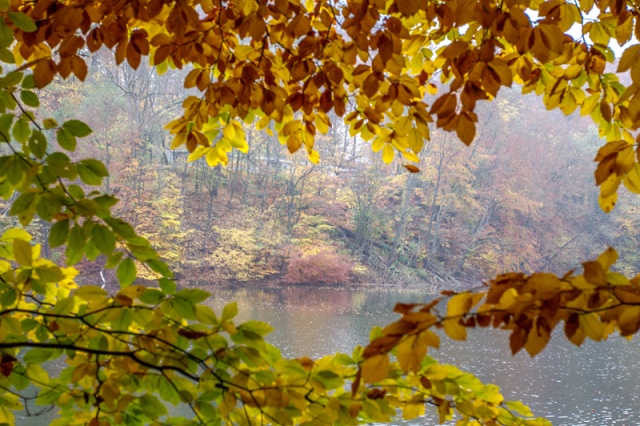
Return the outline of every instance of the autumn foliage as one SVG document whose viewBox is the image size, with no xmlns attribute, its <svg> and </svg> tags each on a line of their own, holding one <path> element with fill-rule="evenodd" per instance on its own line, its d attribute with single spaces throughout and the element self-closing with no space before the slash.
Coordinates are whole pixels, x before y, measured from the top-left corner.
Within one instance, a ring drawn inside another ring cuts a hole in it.
<svg viewBox="0 0 640 426">
<path fill-rule="evenodd" d="M 512 352 L 540 353 L 554 328 L 562 326 L 569 341 L 580 345 L 585 338 L 600 340 L 615 332 L 630 337 L 640 329 L 639 281 L 612 270 L 618 252 L 609 248 L 597 260 L 584 262 L 582 273 L 502 273 L 477 291 L 448 292 L 430 303 L 396 306 L 400 320 L 374 332 L 368 347 L 319 359 L 287 359 L 263 338 L 272 328 L 258 320 L 235 324 L 237 308 L 232 302 L 219 314 L 202 304 L 209 294 L 196 288 L 178 288 L 166 259 L 180 267 L 192 239 L 179 226 L 186 213 L 179 202 L 183 195 L 175 184 L 155 174 L 164 210 L 159 215 L 158 251 L 144 235 L 149 223 L 139 212 L 154 213 L 154 201 L 144 199 L 144 178 L 123 193 L 122 199 L 137 201 L 137 210 L 101 188 L 112 185 L 106 162 L 73 154 L 94 131 L 75 117 L 41 117 L 39 107 L 56 76 L 86 80 L 90 54 L 115 56 L 115 64 L 128 63 L 125 74 L 141 68 L 146 56 L 159 73 L 175 73 L 189 92 L 181 93 L 182 114 L 166 124 L 172 149 L 187 147 L 189 163 L 203 157 L 209 166 L 228 165 L 235 151 L 248 154 L 254 128 L 274 135 L 292 154 L 303 148 L 312 164 L 321 161 L 316 141 L 343 121 L 350 136 L 369 143 L 382 160 L 412 173 L 403 184 L 414 189 L 421 156 L 433 147 L 433 130 L 449 132 L 469 146 L 478 137 L 479 101 L 499 101 L 513 84 L 540 96 L 546 108 L 590 116 L 605 142 L 596 155 L 595 184 L 600 187 L 599 206 L 608 213 L 616 206 L 621 183 L 632 193 L 640 193 L 637 130 L 640 123 L 638 17 L 637 5 L 626 1 L 510 1 L 461 0 L 437 2 L 362 0 L 336 1 L 174 1 L 64 2 L 0 1 L 0 149 L 0 196 L 12 202 L 8 212 L 23 227 L 40 220 L 47 245 L 34 243 L 30 234 L 17 226 L 2 231 L 0 244 L 0 423 L 14 423 L 14 412 L 32 404 L 57 407 L 60 424 L 102 425 L 123 423 L 230 424 L 355 424 L 417 418 L 434 405 L 442 423 L 456 416 L 461 424 L 548 424 L 519 403 L 505 401 L 498 388 L 426 355 L 441 344 L 437 327 L 452 339 L 465 340 L 468 328 L 490 326 L 510 330 Z M 113 166 L 127 178 L 132 178 L 153 129 L 143 127 L 139 114 L 155 99 L 127 89 L 136 125 L 132 138 L 111 147 L 109 136 L 101 140 L 107 153 L 119 149 L 132 153 L 132 162 Z M 336 280 L 347 263 L 335 251 L 294 256 L 289 263 L 291 278 Z M 373 201 L 380 198 L 364 181 L 353 195 L 359 217 L 368 220 L 355 226 L 361 237 L 353 252 L 368 250 L 380 216 Z M 283 179 L 287 231 L 292 237 L 306 207 L 302 194 L 310 167 Z M 228 248 L 217 257 L 247 274 L 255 273 L 249 240 L 263 245 L 265 226 L 257 226 L 238 242 L 226 237 Z M 75 264 L 96 261 L 114 271 L 121 288 L 112 294 L 95 285 L 77 286 Z M 485 228 L 487 215 L 502 215 L 505 223 L 542 207 L 519 193 L 507 194 L 520 209 L 506 212 L 488 204 L 473 239 Z M 209 195 L 209 210 L 199 219 L 214 230 L 213 198 L 219 189 L 220 175 L 202 173 L 199 179 Z M 386 241 L 391 265 L 399 258 L 405 219 L 396 221 L 396 241 Z M 53 378 L 41 364 L 64 358 L 64 370 Z M 425 251 L 414 250 L 409 259 L 432 262 L 434 246 Z M 165 404 L 188 406 L 188 419 L 169 411 Z M 429 210 L 432 219 L 444 214 L 433 196 Z M 61 267 L 42 254 L 51 249 L 64 260 Z M 236 265 L 224 258 L 232 249 L 245 259 Z M 139 285 L 138 278 L 154 279 L 157 288 Z M 441 149 L 439 171 L 452 159 Z M 130 215 L 132 224 L 117 216 L 118 207 Z M 618 62 L 611 45 L 624 46 Z M 317 233 L 336 226 L 318 222 Z M 408 216 L 408 203 L 401 202 L 402 219 Z M 235 180 L 228 183 L 240 193 L 243 185 Z M 509 256 L 508 246 L 493 254 Z M 429 226 L 425 235 L 440 231 Z M 392 193 L 385 202 L 398 202 Z M 504 231 L 517 235 L 513 225 Z"/>
<path fill-rule="evenodd" d="M 284 277 L 284 282 L 295 283 L 314 283 L 337 284 L 343 283 L 349 281 L 352 264 L 345 256 L 335 252 L 322 250 L 323 251 L 307 253 L 299 249 L 289 257 L 288 264 L 287 273 Z"/>
</svg>

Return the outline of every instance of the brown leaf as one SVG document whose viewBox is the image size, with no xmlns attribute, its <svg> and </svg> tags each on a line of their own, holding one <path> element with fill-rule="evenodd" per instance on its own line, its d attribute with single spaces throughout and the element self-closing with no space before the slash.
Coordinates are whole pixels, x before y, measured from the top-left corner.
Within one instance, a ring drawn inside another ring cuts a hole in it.
<svg viewBox="0 0 640 426">
<path fill-rule="evenodd" d="M 14 368 L 14 364 L 16 360 L 16 358 L 10 355 L 6 354 L 4 354 L 0 360 L 0 375 L 6 377 L 8 377 L 12 372 Z"/>
<path fill-rule="evenodd" d="M 367 393 L 367 398 L 372 399 L 380 399 L 384 398 L 386 394 L 386 389 L 374 388 Z"/>
<path fill-rule="evenodd" d="M 515 328 L 510 336 L 510 347 L 513 355 L 517 354 L 524 346 L 527 340 L 527 332 L 520 328 Z"/>
<path fill-rule="evenodd" d="M 356 395 L 357 392 L 360 385 L 361 379 L 361 369 L 358 369 L 356 376 L 351 386 L 352 393 L 352 397 Z"/>
<path fill-rule="evenodd" d="M 179 330 L 178 329 L 178 334 L 188 339 L 193 340 L 198 339 L 209 335 L 206 333 L 184 328 Z"/>
<path fill-rule="evenodd" d="M 580 324 L 579 320 L 579 316 L 573 312 L 565 322 L 565 326 L 564 328 L 565 334 L 568 339 L 571 339 L 579 328 Z"/>
</svg>

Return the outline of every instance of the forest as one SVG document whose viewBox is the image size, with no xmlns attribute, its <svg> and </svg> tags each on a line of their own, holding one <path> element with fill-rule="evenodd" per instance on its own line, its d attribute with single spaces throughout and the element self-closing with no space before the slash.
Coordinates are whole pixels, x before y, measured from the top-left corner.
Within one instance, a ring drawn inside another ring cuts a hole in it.
<svg viewBox="0 0 640 426">
<path fill-rule="evenodd" d="M 448 132 L 436 131 L 420 154 L 420 173 L 411 173 L 399 159 L 387 166 L 363 139 L 353 135 L 339 122 L 315 142 L 322 161 L 314 165 L 301 152 L 291 156 L 275 135 L 256 129 L 255 123 L 243 125 L 248 145 L 247 152 L 230 151 L 228 166 L 209 167 L 204 158 L 196 161 L 185 149 L 170 150 L 170 134 L 162 127 L 177 113 L 181 101 L 187 94 L 181 73 L 158 74 L 156 69 L 143 64 L 137 69 L 116 66 L 101 55 L 94 56 L 87 82 L 73 78 L 51 84 L 40 100 L 42 113 L 60 122 L 76 117 L 88 124 L 94 132 L 80 143 L 71 158 L 99 158 L 111 172 L 100 188 L 122 200 L 113 210 L 150 241 L 184 283 L 269 283 L 344 284 L 352 283 L 423 287 L 433 290 L 473 288 L 495 272 L 545 270 L 558 273 L 570 269 L 575 259 L 591 258 L 609 246 L 633 248 L 637 241 L 636 213 L 639 206 L 637 199 L 627 196 L 619 208 L 607 216 L 599 207 L 591 176 L 592 160 L 602 142 L 590 119 L 546 111 L 538 98 L 509 92 L 496 102 L 482 106 L 482 123 L 472 147 L 468 148 Z M 115 271 L 104 268 L 105 258 L 78 265 L 86 282 L 117 282 Z M 40 219 L 29 227 L 38 242 L 46 243 L 50 225 Z M 628 250 L 617 266 L 631 274 L 638 261 L 634 250 Z M 11 199 L 3 204 L 2 227 L 16 225 L 16 219 L 8 215 Z"/>
</svg>

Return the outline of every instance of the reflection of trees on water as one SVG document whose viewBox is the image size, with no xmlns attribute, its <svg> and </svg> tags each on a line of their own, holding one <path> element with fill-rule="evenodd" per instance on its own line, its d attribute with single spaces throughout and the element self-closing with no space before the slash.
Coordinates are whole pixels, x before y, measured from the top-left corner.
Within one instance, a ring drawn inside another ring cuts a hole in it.
<svg viewBox="0 0 640 426">
<path fill-rule="evenodd" d="M 552 339 L 548 347 L 534 359 L 523 352 L 514 357 L 510 355 L 508 334 L 493 330 L 470 330 L 468 342 L 455 342 L 442 337 L 441 350 L 429 352 L 443 364 L 452 364 L 471 372 L 485 382 L 498 384 L 507 399 L 520 400 L 531 407 L 535 415 L 546 416 L 556 425 L 629 424 L 640 424 L 640 365 L 634 361 L 640 354 L 640 343 L 619 338 L 611 338 L 605 345 L 587 341 L 580 349 L 559 336 Z M 397 302 L 427 301 L 431 296 L 379 288 L 366 289 L 322 288 L 289 286 L 281 288 L 231 289 L 212 289 L 215 296 L 211 303 L 218 313 L 227 301 L 238 300 L 241 316 L 240 321 L 255 319 L 269 322 L 276 330 L 267 339 L 282 349 L 284 355 L 293 357 L 307 355 L 315 358 L 338 351 L 348 353 L 358 344 L 366 344 L 371 327 L 385 325 L 397 319 L 392 309 Z"/>
</svg>

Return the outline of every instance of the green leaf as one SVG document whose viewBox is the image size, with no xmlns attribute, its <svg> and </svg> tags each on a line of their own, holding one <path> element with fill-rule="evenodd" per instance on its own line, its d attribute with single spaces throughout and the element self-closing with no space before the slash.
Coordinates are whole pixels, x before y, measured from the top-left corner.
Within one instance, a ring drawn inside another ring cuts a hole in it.
<svg viewBox="0 0 640 426">
<path fill-rule="evenodd" d="M 23 73 L 18 71 L 14 71 L 8 73 L 0 78 L 0 87 L 10 87 L 15 86 L 22 81 L 23 75 Z"/>
<path fill-rule="evenodd" d="M 45 129 L 52 129 L 57 127 L 58 125 L 58 124 L 55 119 L 51 118 L 48 118 L 43 120 L 43 125 Z"/>
<path fill-rule="evenodd" d="M 24 362 L 31 364 L 40 364 L 48 360 L 53 354 L 53 352 L 49 350 L 43 349 L 37 348 L 39 349 L 33 349 L 26 353 L 24 357 Z"/>
<path fill-rule="evenodd" d="M 22 143 L 26 143 L 31 133 L 31 131 L 28 120 L 22 117 L 17 120 L 13 127 L 12 132 L 13 136 L 18 142 Z"/>
<path fill-rule="evenodd" d="M 171 307 L 175 310 L 177 314 L 186 319 L 190 320 L 195 319 L 195 311 L 193 303 L 188 300 L 180 298 L 174 298 L 170 299 Z"/>
<path fill-rule="evenodd" d="M 118 234 L 123 238 L 128 240 L 137 236 L 132 226 L 126 222 L 120 219 L 112 218 L 104 218 L 105 222 L 111 227 L 114 232 Z"/>
<path fill-rule="evenodd" d="M 3 40 L 1 37 L 0 40 L 0 61 L 6 63 L 13 64 L 15 63 L 15 59 L 13 53 L 7 48 L 1 45 L 4 44 Z"/>
<path fill-rule="evenodd" d="M 184 289 L 177 292 L 174 297 L 176 297 L 188 300 L 195 305 L 196 304 L 202 302 L 210 297 L 210 293 L 200 289 L 192 288 L 187 288 L 189 289 Z"/>
<path fill-rule="evenodd" d="M 61 148 L 71 152 L 75 150 L 77 141 L 75 136 L 66 129 L 62 128 L 57 131 L 57 141 Z"/>
<path fill-rule="evenodd" d="M 107 296 L 109 294 L 105 290 L 97 286 L 90 285 L 92 286 L 84 286 L 79 288 L 75 290 L 75 296 L 86 301 L 91 301 L 102 298 Z"/>
<path fill-rule="evenodd" d="M 521 402 L 519 401 L 508 401 L 504 404 L 508 409 L 517 413 L 523 416 L 530 417 L 534 416 L 533 415 L 529 407 L 528 407 Z"/>
<path fill-rule="evenodd" d="M 153 259 L 145 262 L 152 270 L 160 274 L 165 278 L 173 278 L 173 273 L 165 262 L 158 260 Z"/>
<path fill-rule="evenodd" d="M 14 304 L 17 299 L 17 293 L 15 289 L 11 288 L 9 288 L 0 295 L 0 306 L 5 307 L 5 308 L 10 306 Z"/>
<path fill-rule="evenodd" d="M 21 85 L 23 89 L 33 89 L 36 87 L 34 78 L 33 74 L 29 74 L 24 77 L 24 78 Z"/>
<path fill-rule="evenodd" d="M 157 397 L 149 394 L 146 394 L 139 398 L 139 403 L 143 413 L 152 419 L 156 419 L 167 414 L 167 410 L 165 405 L 159 401 Z"/>
<path fill-rule="evenodd" d="M 93 132 L 88 125 L 81 121 L 77 120 L 70 120 L 63 123 L 62 127 L 74 136 L 77 137 L 84 137 L 89 135 Z"/>
<path fill-rule="evenodd" d="M 40 195 L 36 193 L 30 192 L 21 194 L 14 202 L 11 208 L 10 213 L 15 216 L 18 216 L 20 223 L 24 226 L 28 225 L 32 220 L 35 214 L 36 208 Z"/>
<path fill-rule="evenodd" d="M 13 252 L 16 262 L 23 266 L 31 266 L 33 259 L 32 246 L 27 242 L 21 239 L 14 239 L 13 246 Z"/>
<path fill-rule="evenodd" d="M 106 168 L 100 161 L 92 159 L 86 159 L 81 161 L 77 165 L 77 170 L 80 177 L 83 182 L 90 185 L 98 186 L 102 184 L 102 179 L 107 176 L 108 176 L 108 172 Z"/>
<path fill-rule="evenodd" d="M 91 241 L 100 252 L 108 256 L 115 248 L 116 239 L 111 230 L 107 227 L 100 224 L 96 224 L 93 228 L 91 232 L 92 236 Z"/>
<path fill-rule="evenodd" d="M 266 323 L 261 321 L 251 320 L 241 324 L 238 329 L 249 331 L 258 335 L 263 336 L 267 335 L 273 331 L 273 327 Z"/>
<path fill-rule="evenodd" d="M 116 251 L 107 257 L 107 260 L 105 264 L 105 268 L 110 269 L 114 268 L 115 267 L 120 264 L 122 258 L 124 253 L 121 251 Z"/>
<path fill-rule="evenodd" d="M 334 389 L 340 387 L 344 384 L 344 380 L 341 376 L 334 372 L 329 370 L 323 370 L 313 375 L 313 378 L 323 384 L 324 387 L 328 389 Z"/>
<path fill-rule="evenodd" d="M 65 243 L 69 234 L 69 219 L 64 219 L 53 224 L 50 230 L 49 235 L 49 244 L 51 248 L 58 247 Z"/>
<path fill-rule="evenodd" d="M 75 299 L 73 296 L 69 296 L 69 297 L 62 299 L 57 302 L 53 308 L 52 313 L 59 315 L 65 315 L 71 312 L 75 305 Z"/>
<path fill-rule="evenodd" d="M 10 47 L 14 40 L 14 31 L 7 26 L 4 20 L 0 20 L 0 47 L 5 49 Z M 8 63 L 14 63 L 12 62 L 7 62 Z M 13 53 L 11 56 L 13 57 Z"/>
<path fill-rule="evenodd" d="M 34 269 L 40 279 L 41 282 L 51 283 L 60 281 L 65 277 L 59 267 L 53 266 L 47 266 L 45 267 L 39 267 Z"/>
<path fill-rule="evenodd" d="M 46 139 L 44 135 L 38 130 L 33 130 L 28 142 L 28 146 L 31 151 L 36 158 L 41 159 L 46 155 L 46 151 L 48 144 Z"/>
<path fill-rule="evenodd" d="M 161 278 L 160 280 L 159 278 L 159 285 L 163 292 L 170 295 L 175 293 L 176 291 L 176 283 L 173 281 L 165 278 Z"/>
<path fill-rule="evenodd" d="M 195 308 L 195 315 L 197 320 L 205 324 L 212 325 L 217 325 L 218 321 L 214 311 L 208 306 L 202 304 L 198 304 Z"/>
<path fill-rule="evenodd" d="M 39 107 L 40 103 L 38 98 L 36 94 L 32 91 L 28 90 L 22 90 L 20 93 L 21 99 L 25 105 L 26 105 L 30 107 L 35 108 Z"/>
<path fill-rule="evenodd" d="M 219 322 L 223 322 L 229 320 L 233 318 L 238 315 L 238 309 L 237 304 L 235 301 L 226 305 L 223 309 L 222 315 Z"/>
<path fill-rule="evenodd" d="M 14 118 L 14 114 L 9 113 L 5 113 L 5 114 L 0 115 L 0 133 L 2 133 L 6 139 L 7 140 L 9 140 L 10 131 L 12 123 Z"/>
<path fill-rule="evenodd" d="M 86 239 L 83 232 L 81 225 L 76 225 L 70 229 L 68 240 L 68 246 L 74 250 L 82 252 L 86 243 Z"/>
<path fill-rule="evenodd" d="M 125 258 L 119 265 L 116 272 L 116 275 L 120 283 L 121 287 L 125 287 L 132 284 L 135 280 L 137 276 L 137 269 L 134 261 L 130 258 Z"/>
<path fill-rule="evenodd" d="M 166 295 L 160 290 L 151 288 L 147 288 L 143 294 L 138 298 L 142 302 L 151 305 L 155 305 L 159 303 L 165 299 Z"/>
<path fill-rule="evenodd" d="M 23 13 L 19 12 L 8 12 L 9 17 L 12 23 L 17 27 L 22 30 L 26 32 L 33 32 L 37 30 L 37 27 L 34 21 L 27 15 Z"/>
</svg>

